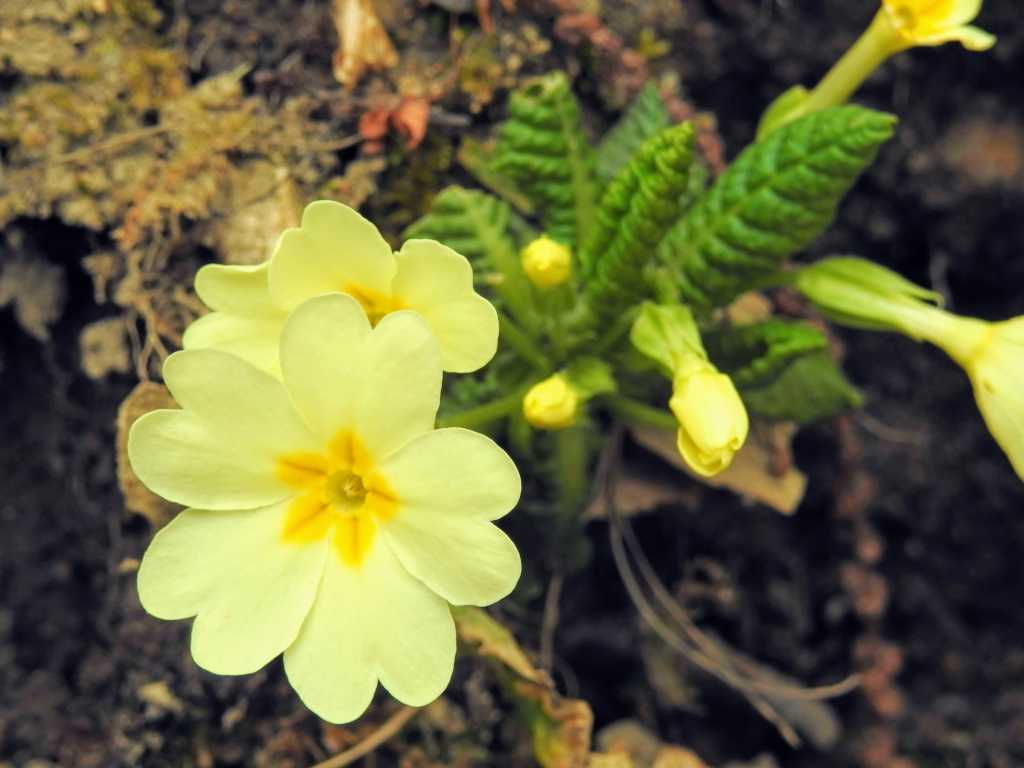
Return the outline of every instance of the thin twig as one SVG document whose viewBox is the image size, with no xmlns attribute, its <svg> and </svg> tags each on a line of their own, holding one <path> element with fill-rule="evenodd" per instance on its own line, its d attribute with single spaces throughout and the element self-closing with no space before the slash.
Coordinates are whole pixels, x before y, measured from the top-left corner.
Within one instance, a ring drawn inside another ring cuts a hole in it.
<svg viewBox="0 0 1024 768">
<path fill-rule="evenodd" d="M 349 765 L 373 751 L 400 732 L 403 727 L 417 714 L 421 711 L 421 708 L 403 707 L 389 718 L 373 733 L 358 744 L 349 749 L 311 767 L 314 768 L 341 768 Z"/>
<path fill-rule="evenodd" d="M 647 598 L 630 564 L 623 532 L 623 524 L 614 501 L 614 466 L 621 446 L 622 428 L 617 426 L 609 442 L 598 473 L 603 482 L 609 521 L 609 538 L 616 567 L 631 599 L 646 622 L 667 644 L 697 666 L 728 684 L 742 694 L 761 716 L 773 724 L 787 743 L 796 748 L 802 743 L 799 736 L 791 725 L 762 694 L 750 688 L 739 674 L 734 670 L 720 647 L 711 644 L 710 639 L 700 633 L 704 642 L 697 646 L 677 633 L 659 616 L 657 611 Z M 714 655 L 707 655 L 710 649 Z"/>
</svg>

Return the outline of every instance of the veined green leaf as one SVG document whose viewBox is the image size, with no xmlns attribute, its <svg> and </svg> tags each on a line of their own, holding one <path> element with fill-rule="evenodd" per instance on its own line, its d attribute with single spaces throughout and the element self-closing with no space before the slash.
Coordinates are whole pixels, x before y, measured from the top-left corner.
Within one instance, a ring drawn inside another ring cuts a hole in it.
<svg viewBox="0 0 1024 768">
<path fill-rule="evenodd" d="M 556 72 L 536 79 L 514 93 L 509 102 L 509 117 L 502 127 L 493 159 L 493 168 L 518 182 L 539 212 L 545 229 L 550 236 L 574 247 L 586 238 L 594 222 L 596 193 L 593 151 L 580 125 L 579 106 L 564 73 Z"/>
<path fill-rule="evenodd" d="M 850 384 L 827 350 L 797 357 L 770 383 L 758 387 L 740 388 L 740 393 L 749 410 L 765 418 L 776 420 L 790 420 L 802 423 L 823 419 L 862 405 L 864 397 Z"/>
<path fill-rule="evenodd" d="M 610 182 L 620 170 L 625 167 L 644 142 L 656 135 L 669 125 L 670 120 L 668 112 L 662 99 L 655 86 L 649 82 L 644 87 L 625 113 L 599 144 L 597 151 L 597 175 L 602 182 Z"/>
<path fill-rule="evenodd" d="M 729 374 L 739 388 L 763 386 L 778 377 L 796 358 L 828 349 L 828 342 L 823 332 L 808 324 L 773 319 L 753 324 L 708 330 L 703 333 L 703 340 L 711 360 L 722 370 Z"/>
<path fill-rule="evenodd" d="M 667 234 L 658 246 L 659 257 L 676 270 L 682 299 L 701 311 L 722 305 L 777 271 L 787 257 L 807 246 L 830 224 L 840 201 L 864 169 L 872 162 L 880 145 L 891 136 L 896 117 L 857 106 L 842 106 L 814 113 L 775 130 L 767 138 L 748 147 L 702 199 Z"/>
<path fill-rule="evenodd" d="M 597 215 L 597 225 L 579 255 L 589 307 L 596 318 L 613 318 L 630 306 L 651 295 L 645 274 L 653 264 L 656 247 L 665 233 L 680 214 L 694 161 L 694 131 L 691 124 L 685 123 L 664 130 L 646 142 L 612 182 L 602 197 Z"/>
</svg>

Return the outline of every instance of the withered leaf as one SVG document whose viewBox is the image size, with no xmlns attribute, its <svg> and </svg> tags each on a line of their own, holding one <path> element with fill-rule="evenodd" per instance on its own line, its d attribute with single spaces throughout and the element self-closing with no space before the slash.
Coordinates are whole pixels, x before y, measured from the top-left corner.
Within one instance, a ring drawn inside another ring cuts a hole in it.
<svg viewBox="0 0 1024 768">
<path fill-rule="evenodd" d="M 337 81 L 346 88 L 352 89 L 368 70 L 394 67 L 399 63 L 398 55 L 373 5 L 371 0 L 334 0 L 332 17 L 338 34 L 340 44 L 333 57 L 333 74 Z"/>
</svg>

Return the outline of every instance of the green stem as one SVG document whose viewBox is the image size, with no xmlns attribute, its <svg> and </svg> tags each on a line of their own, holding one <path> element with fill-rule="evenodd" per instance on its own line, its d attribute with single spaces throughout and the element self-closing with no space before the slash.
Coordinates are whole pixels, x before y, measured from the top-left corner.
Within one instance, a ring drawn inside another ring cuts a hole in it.
<svg viewBox="0 0 1024 768">
<path fill-rule="evenodd" d="M 511 394 L 488 403 L 453 414 L 438 420 L 437 428 L 458 427 L 474 429 L 499 420 L 512 414 L 520 407 L 525 394 L 533 383 L 532 379 L 528 384 L 521 387 Z"/>
<path fill-rule="evenodd" d="M 580 424 L 555 433 L 559 489 L 560 493 L 559 504 L 560 510 L 565 518 L 576 519 L 587 496 L 588 473 L 588 455 L 585 429 Z"/>
<path fill-rule="evenodd" d="M 542 373 L 550 373 L 552 366 L 548 358 L 530 337 L 505 314 L 499 311 L 498 315 L 499 321 L 499 338 L 508 343 L 518 354 L 522 358 Z"/>
<path fill-rule="evenodd" d="M 672 413 L 663 409 L 650 406 L 634 399 L 619 395 L 611 395 L 602 399 L 614 415 L 625 423 L 637 426 L 648 426 L 676 431 L 679 427 L 678 422 Z"/>
<path fill-rule="evenodd" d="M 906 47 L 904 43 L 892 25 L 883 9 L 878 12 L 868 28 L 857 41 L 831 69 L 796 111 L 792 113 L 786 122 L 820 110 L 846 103 L 850 97 L 873 72 L 888 58 Z"/>
<path fill-rule="evenodd" d="M 628 334 L 636 317 L 636 308 L 631 308 L 623 313 L 617 318 L 613 322 L 604 334 L 600 337 L 591 350 L 591 354 L 598 357 L 602 356 L 610 350 L 623 336 Z"/>
</svg>

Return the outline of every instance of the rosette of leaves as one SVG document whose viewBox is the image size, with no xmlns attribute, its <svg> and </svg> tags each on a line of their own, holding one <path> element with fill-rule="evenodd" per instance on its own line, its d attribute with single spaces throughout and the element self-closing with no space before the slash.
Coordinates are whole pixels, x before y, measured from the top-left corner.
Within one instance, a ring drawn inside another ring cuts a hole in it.
<svg viewBox="0 0 1024 768">
<path fill-rule="evenodd" d="M 563 72 L 538 78 L 514 93 L 487 168 L 529 198 L 544 233 L 574 248 L 574 281 L 558 301 L 542 300 L 519 266 L 519 249 L 534 233 L 506 201 L 488 193 L 451 187 L 439 195 L 430 213 L 406 231 L 409 236 L 429 236 L 447 243 L 481 265 L 498 304 L 511 320 L 502 329 L 509 346 L 530 351 L 530 370 L 547 375 L 572 363 L 577 357 L 597 354 L 627 369 L 613 371 L 617 380 L 636 382 L 646 374 L 631 366 L 626 330 L 637 306 L 646 299 L 688 304 L 699 319 L 711 358 L 734 377 L 749 410 L 766 418 L 810 421 L 860 404 L 860 397 L 832 361 L 824 335 L 807 325 L 776 320 L 740 327 L 722 327 L 716 312 L 743 293 L 779 282 L 787 260 L 811 244 L 830 224 L 843 197 L 892 133 L 895 117 L 858 106 L 837 107 L 806 116 L 749 145 L 726 172 L 705 190 L 707 172 L 694 152 L 692 127 L 672 124 L 657 91 L 648 85 L 616 126 L 594 148 L 581 126 L 580 107 Z M 520 380 L 496 383 L 500 391 L 514 391 Z M 633 393 L 642 398 L 653 390 L 640 385 Z M 509 366 L 513 379 L 526 369 Z"/>
</svg>

